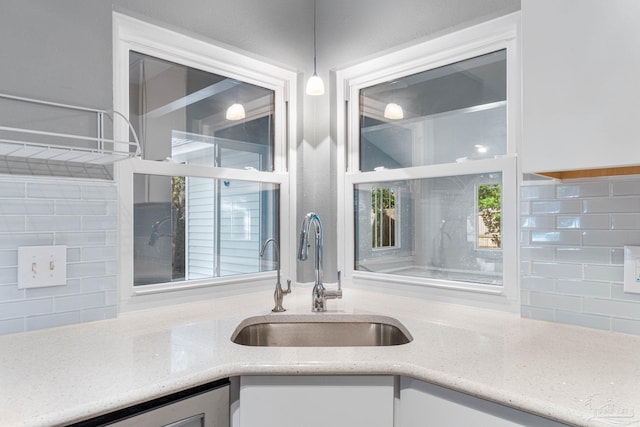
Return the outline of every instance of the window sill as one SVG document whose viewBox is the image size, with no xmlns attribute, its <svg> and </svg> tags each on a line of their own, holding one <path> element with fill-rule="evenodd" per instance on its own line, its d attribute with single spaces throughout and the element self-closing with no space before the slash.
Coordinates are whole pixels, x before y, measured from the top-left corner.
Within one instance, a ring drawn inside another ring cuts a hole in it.
<svg viewBox="0 0 640 427">
<path fill-rule="evenodd" d="M 354 271 L 352 275 L 352 285 L 356 288 L 364 288 L 396 295 L 403 295 L 445 302 L 449 302 L 497 310 L 512 312 L 520 312 L 519 297 L 511 297 L 504 285 L 490 285 L 472 284 L 465 282 L 461 282 L 422 278 L 406 277 L 389 274 L 360 272 Z"/>
<path fill-rule="evenodd" d="M 142 285 L 136 287 L 130 286 L 128 291 L 121 298 L 119 302 L 119 313 L 199 301 L 216 297 L 236 295 L 263 289 L 270 289 L 274 286 L 276 279 L 276 271 L 270 271 L 247 275 L 216 278 L 193 282 L 180 282 L 164 284 Z"/>
</svg>

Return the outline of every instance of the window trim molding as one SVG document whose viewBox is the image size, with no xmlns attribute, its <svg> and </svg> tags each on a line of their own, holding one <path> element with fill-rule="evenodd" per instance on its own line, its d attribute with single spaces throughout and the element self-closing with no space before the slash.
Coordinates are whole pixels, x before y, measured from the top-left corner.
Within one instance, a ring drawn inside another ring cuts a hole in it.
<svg viewBox="0 0 640 427">
<path fill-rule="evenodd" d="M 131 50 L 209 72 L 223 75 L 273 90 L 275 98 L 274 125 L 274 171 L 270 172 L 160 162 L 133 158 L 116 163 L 114 169 L 119 195 L 119 231 L 118 295 L 120 312 L 202 299 L 220 293 L 225 295 L 246 292 L 257 287 L 273 286 L 276 271 L 137 287 L 133 286 L 133 173 L 143 173 L 165 175 L 179 175 L 280 184 L 280 214 L 278 220 L 280 224 L 291 224 L 295 217 L 296 195 L 296 181 L 290 178 L 296 175 L 297 107 L 297 73 L 230 49 L 140 20 L 117 12 L 113 12 L 113 73 L 114 109 L 129 117 L 129 54 Z M 291 261 L 295 248 L 295 233 L 288 227 L 280 227 L 281 275 L 292 278 L 295 266 Z M 129 129 L 117 122 L 114 126 L 114 138 L 128 137 Z"/>
<path fill-rule="evenodd" d="M 346 238 L 338 248 L 338 269 L 342 271 L 345 283 L 357 286 L 367 285 L 393 292 L 425 295 L 431 298 L 515 311 L 520 307 L 518 246 L 518 187 L 519 183 L 517 154 L 521 140 L 520 45 L 520 13 L 516 12 L 431 40 L 371 59 L 350 67 L 334 71 L 336 84 L 336 128 L 338 184 L 338 214 L 337 235 L 354 236 L 353 184 L 368 182 L 381 182 L 400 179 L 423 178 L 489 172 L 504 171 L 514 179 L 503 179 L 503 204 L 514 207 L 503 213 L 503 286 L 498 290 L 481 286 L 470 286 L 419 280 L 398 276 L 391 277 L 354 270 L 355 238 Z M 457 164 L 455 171 L 448 164 L 359 172 L 359 107 L 358 102 L 360 89 L 390 80 L 495 51 L 501 49 L 507 50 L 507 154 L 500 158 Z"/>
</svg>

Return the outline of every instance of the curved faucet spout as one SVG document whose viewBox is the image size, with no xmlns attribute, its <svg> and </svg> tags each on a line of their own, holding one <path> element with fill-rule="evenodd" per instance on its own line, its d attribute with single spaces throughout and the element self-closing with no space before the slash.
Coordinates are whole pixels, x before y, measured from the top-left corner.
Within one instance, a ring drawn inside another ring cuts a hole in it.
<svg viewBox="0 0 640 427">
<path fill-rule="evenodd" d="M 308 259 L 309 244 L 309 237 L 312 225 L 315 225 L 314 248 L 314 268 L 316 277 L 315 282 L 315 286 L 322 286 L 322 271 L 323 231 L 322 223 L 318 215 L 314 212 L 310 212 L 305 215 L 300 227 L 299 241 L 297 257 L 298 260 L 305 261 Z"/>
<path fill-rule="evenodd" d="M 280 267 L 280 254 L 279 245 L 276 239 L 272 238 L 268 238 L 264 243 L 260 251 L 259 257 L 263 257 L 266 249 L 269 243 L 273 243 L 275 247 L 276 252 L 276 268 L 279 273 Z"/>
<path fill-rule="evenodd" d="M 309 237 L 312 231 L 311 227 L 314 226 L 314 242 L 315 256 L 314 260 L 315 282 L 312 293 L 312 311 L 317 312 L 322 312 L 326 311 L 326 299 L 341 298 L 342 294 L 341 286 L 337 291 L 330 291 L 325 288 L 322 282 L 322 277 L 323 269 L 322 265 L 323 243 L 323 230 L 322 223 L 318 215 L 313 212 L 309 212 L 304 218 L 300 227 L 299 242 L 297 254 L 297 259 L 303 261 L 308 260 Z"/>
</svg>

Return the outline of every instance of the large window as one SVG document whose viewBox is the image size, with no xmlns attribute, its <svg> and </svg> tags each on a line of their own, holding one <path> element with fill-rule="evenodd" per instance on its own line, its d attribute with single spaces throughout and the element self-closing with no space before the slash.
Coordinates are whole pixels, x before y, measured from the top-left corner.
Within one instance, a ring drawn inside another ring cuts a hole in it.
<svg viewBox="0 0 640 427">
<path fill-rule="evenodd" d="M 353 283 L 387 282 L 390 287 L 401 283 L 506 296 L 510 300 L 516 299 L 516 195 L 517 182 L 515 153 L 518 115 L 516 31 L 514 19 L 507 17 L 376 59 L 337 73 L 345 81 L 347 105 L 345 125 L 348 129 L 344 161 L 347 173 L 343 176 L 345 235 L 354 236 L 344 245 L 345 271 Z"/>
<path fill-rule="evenodd" d="M 258 272 L 265 268 L 259 257 L 261 243 L 272 237 L 278 240 L 278 184 L 224 180 L 186 176 L 135 174 L 134 181 L 134 286 L 168 282 L 201 279 Z M 129 96 L 130 102 L 130 119 L 142 143 L 143 159 L 174 162 L 179 164 L 273 171 L 273 137 L 274 91 L 220 75 L 131 51 L 130 56 Z"/>
<path fill-rule="evenodd" d="M 286 227 L 281 233 L 280 223 L 289 221 L 289 185 L 288 162 L 291 156 L 286 139 L 293 129 L 287 120 L 286 88 L 294 85 L 294 74 L 230 51 L 116 14 L 117 29 L 116 82 L 116 105 L 125 110 L 141 142 L 142 157 L 118 164 L 122 212 L 121 247 L 123 254 L 120 268 L 124 303 L 132 296 L 176 290 L 191 290 L 220 284 L 246 282 L 254 283 L 273 274 L 279 258 L 271 246 L 262 258 L 259 251 L 266 239 L 273 238 L 280 242 L 283 270 L 290 268 L 286 259 L 292 235 Z"/>
</svg>

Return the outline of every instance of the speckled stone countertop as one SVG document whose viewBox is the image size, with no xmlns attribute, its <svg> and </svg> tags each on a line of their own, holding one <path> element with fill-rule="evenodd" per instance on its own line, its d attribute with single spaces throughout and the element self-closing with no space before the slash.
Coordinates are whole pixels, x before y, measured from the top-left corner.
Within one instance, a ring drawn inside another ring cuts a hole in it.
<svg viewBox="0 0 640 427">
<path fill-rule="evenodd" d="M 513 314 L 347 288 L 343 300 L 328 300 L 329 314 L 366 314 L 391 316 L 402 322 L 415 338 L 410 344 L 386 347 L 341 347 L 335 348 L 248 347 L 231 343 L 230 338 L 237 325 L 248 316 L 269 315 L 273 303 L 271 290 L 125 314 L 116 319 L 0 337 L 0 426 L 49 426 L 70 423 L 221 378 L 246 374 L 383 374 L 410 376 L 571 424 L 591 426 L 609 426 L 616 416 L 640 424 L 640 337 L 525 319 Z M 297 287 L 285 300 L 286 314 L 325 315 L 310 313 L 310 289 Z"/>
</svg>

